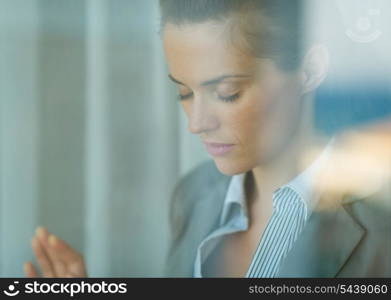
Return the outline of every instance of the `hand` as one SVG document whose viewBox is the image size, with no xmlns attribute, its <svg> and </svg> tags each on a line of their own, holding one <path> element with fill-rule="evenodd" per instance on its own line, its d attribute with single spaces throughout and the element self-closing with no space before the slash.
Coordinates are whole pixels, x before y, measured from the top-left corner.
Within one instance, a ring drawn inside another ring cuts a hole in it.
<svg viewBox="0 0 391 300">
<path fill-rule="evenodd" d="M 24 265 L 24 271 L 27 277 L 87 277 L 87 274 L 83 256 L 80 254 L 67 243 L 58 237 L 48 232 L 47 228 L 41 227 L 37 227 L 36 234 L 31 241 L 31 245 L 41 270 L 41 276 L 39 276 L 36 267 L 30 262 L 26 262 Z"/>
</svg>

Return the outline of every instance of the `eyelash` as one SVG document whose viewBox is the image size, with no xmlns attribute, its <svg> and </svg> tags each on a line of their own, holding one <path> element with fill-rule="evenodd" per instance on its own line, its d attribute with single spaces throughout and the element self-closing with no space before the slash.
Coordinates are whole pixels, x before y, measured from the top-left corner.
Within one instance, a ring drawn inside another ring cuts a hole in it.
<svg viewBox="0 0 391 300">
<path fill-rule="evenodd" d="M 236 93 L 236 94 L 226 97 L 218 97 L 219 99 L 225 102 L 232 102 L 239 98 L 240 97 L 240 93 Z M 179 95 L 179 100 L 182 101 L 183 101 L 189 98 L 194 94 L 192 93 L 188 93 L 190 94 L 183 95 Z"/>
<path fill-rule="evenodd" d="M 240 97 L 240 93 L 237 93 L 230 96 L 226 97 L 220 97 L 218 98 L 226 102 L 232 102 L 239 98 Z"/>
<path fill-rule="evenodd" d="M 181 101 L 185 100 L 189 98 L 194 94 L 190 93 L 189 94 L 183 95 L 179 95 L 179 100 Z"/>
</svg>

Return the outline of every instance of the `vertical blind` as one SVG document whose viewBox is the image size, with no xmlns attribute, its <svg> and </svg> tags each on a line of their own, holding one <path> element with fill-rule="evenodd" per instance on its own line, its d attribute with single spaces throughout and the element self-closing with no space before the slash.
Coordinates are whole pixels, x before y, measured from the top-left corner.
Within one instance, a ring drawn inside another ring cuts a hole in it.
<svg viewBox="0 0 391 300">
<path fill-rule="evenodd" d="M 158 1 L 96 0 L 83 1 L 75 0 L 0 0 L 0 103 L 1 107 L 0 140 L 0 270 L 3 277 L 23 277 L 23 261 L 34 260 L 30 240 L 37 225 L 43 225 L 66 240 L 85 256 L 89 276 L 160 276 L 167 248 L 168 226 L 168 202 L 173 188 L 178 178 L 206 157 L 197 138 L 187 132 L 185 118 L 176 99 L 176 89 L 168 82 L 159 29 Z"/>
</svg>

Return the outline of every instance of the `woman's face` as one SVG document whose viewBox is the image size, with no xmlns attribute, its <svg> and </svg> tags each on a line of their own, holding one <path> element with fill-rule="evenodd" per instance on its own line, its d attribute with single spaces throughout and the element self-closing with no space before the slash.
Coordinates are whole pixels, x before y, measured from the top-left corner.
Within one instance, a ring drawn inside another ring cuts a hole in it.
<svg viewBox="0 0 391 300">
<path fill-rule="evenodd" d="M 228 27 L 224 23 L 208 21 L 209 22 L 182 25 L 166 24 L 163 31 L 164 48 L 169 68 L 170 77 L 178 86 L 182 106 L 187 116 L 189 131 L 199 136 L 221 172 L 230 175 L 246 172 L 260 165 L 269 163 L 282 152 L 287 144 L 293 137 L 299 117 L 300 107 L 300 96 L 298 75 L 281 72 L 271 60 L 255 58 L 229 43 Z"/>
</svg>

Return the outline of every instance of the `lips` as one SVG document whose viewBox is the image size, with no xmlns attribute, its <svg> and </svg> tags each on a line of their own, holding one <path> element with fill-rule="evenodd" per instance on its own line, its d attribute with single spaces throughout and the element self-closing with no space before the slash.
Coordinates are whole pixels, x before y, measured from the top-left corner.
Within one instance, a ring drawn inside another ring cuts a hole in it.
<svg viewBox="0 0 391 300">
<path fill-rule="evenodd" d="M 230 152 L 235 145 L 233 144 L 214 143 L 212 142 L 204 142 L 205 145 L 208 153 L 213 156 L 222 156 Z"/>
</svg>

